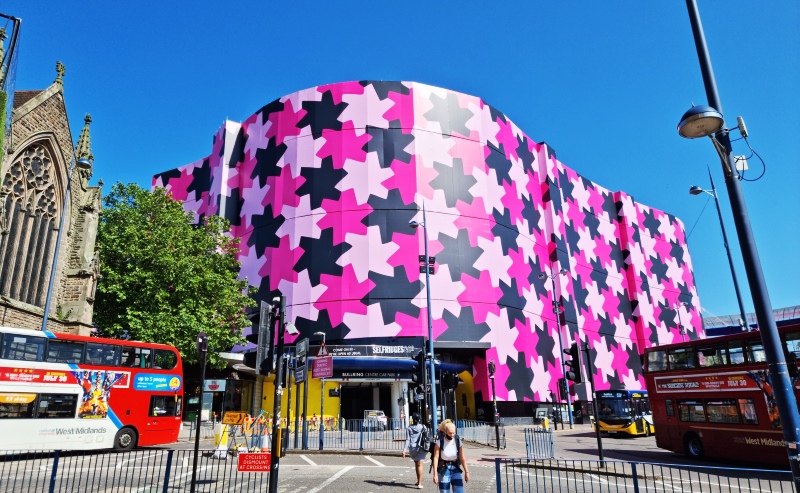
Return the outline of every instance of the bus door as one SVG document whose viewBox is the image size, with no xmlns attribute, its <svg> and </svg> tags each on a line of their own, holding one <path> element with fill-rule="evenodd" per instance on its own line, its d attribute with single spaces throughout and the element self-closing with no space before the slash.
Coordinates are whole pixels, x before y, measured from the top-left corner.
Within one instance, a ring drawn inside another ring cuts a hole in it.
<svg viewBox="0 0 800 493">
<path fill-rule="evenodd" d="M 631 399 L 629 402 L 634 420 L 637 434 L 645 434 L 646 430 L 646 423 L 644 417 L 645 411 L 645 407 L 641 399 Z"/>
</svg>

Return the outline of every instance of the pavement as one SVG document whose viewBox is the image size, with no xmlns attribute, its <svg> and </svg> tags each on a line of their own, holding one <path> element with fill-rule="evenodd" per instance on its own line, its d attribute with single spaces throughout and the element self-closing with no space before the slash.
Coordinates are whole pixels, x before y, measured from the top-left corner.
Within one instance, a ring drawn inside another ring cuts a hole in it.
<svg viewBox="0 0 800 493">
<path fill-rule="evenodd" d="M 555 430 L 556 458 L 574 460 L 597 460 L 596 437 L 590 424 L 575 424 L 573 429 L 569 429 L 567 425 L 563 430 L 559 428 Z M 528 425 L 505 425 L 505 447 L 498 450 L 494 445 L 481 444 L 465 440 L 465 451 L 470 461 L 494 461 L 496 457 L 509 458 L 525 458 L 527 453 L 523 429 L 535 427 Z M 366 449 L 362 450 L 354 449 L 331 448 L 320 450 L 314 446 L 306 450 L 298 450 L 290 447 L 287 451 L 287 455 L 298 454 L 312 455 L 317 454 L 389 456 L 399 456 L 402 451 L 397 449 Z M 190 433 L 190 426 L 185 423 L 180 433 L 177 448 L 188 448 L 194 444 L 194 438 Z M 206 450 L 214 448 L 214 437 L 210 429 L 201 430 L 200 448 Z M 216 433 L 219 433 L 219 425 L 216 425 Z M 317 440 L 315 434 L 312 440 Z"/>
</svg>

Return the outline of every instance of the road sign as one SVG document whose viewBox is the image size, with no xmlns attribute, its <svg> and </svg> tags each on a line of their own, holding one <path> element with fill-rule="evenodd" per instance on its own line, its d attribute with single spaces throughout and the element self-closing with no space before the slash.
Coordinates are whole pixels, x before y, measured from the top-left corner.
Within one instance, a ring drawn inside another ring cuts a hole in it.
<svg viewBox="0 0 800 493">
<path fill-rule="evenodd" d="M 271 453 L 239 453 L 237 466 L 238 472 L 270 472 L 271 458 Z"/>
<path fill-rule="evenodd" d="M 296 343 L 296 348 L 295 383 L 301 383 L 305 381 L 307 358 L 309 338 L 304 338 Z"/>
<path fill-rule="evenodd" d="M 318 352 L 316 356 L 318 358 L 329 356 L 325 342 L 323 341 L 320 346 Z"/>
<path fill-rule="evenodd" d="M 318 357 L 314 359 L 313 358 L 312 375 L 313 378 L 329 378 L 333 376 L 333 366 L 332 362 L 333 358 L 329 356 L 326 357 Z"/>
<path fill-rule="evenodd" d="M 226 425 L 241 425 L 244 423 L 245 419 L 247 413 L 238 411 L 226 411 L 223 417 L 221 424 Z"/>
</svg>

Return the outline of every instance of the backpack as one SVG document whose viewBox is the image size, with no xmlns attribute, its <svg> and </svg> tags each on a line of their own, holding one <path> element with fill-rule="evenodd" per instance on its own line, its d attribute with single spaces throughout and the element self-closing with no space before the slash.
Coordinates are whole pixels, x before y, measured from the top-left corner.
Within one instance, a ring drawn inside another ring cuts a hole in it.
<svg viewBox="0 0 800 493">
<path fill-rule="evenodd" d="M 417 448 L 419 450 L 430 450 L 433 446 L 431 442 L 430 433 L 427 426 L 423 425 L 423 429 L 418 439 Z"/>
<path fill-rule="evenodd" d="M 459 434 L 455 434 L 454 437 L 456 444 L 457 450 L 460 451 L 461 447 L 461 442 Z M 443 433 L 441 433 L 438 438 L 439 438 L 439 447 L 441 451 L 444 447 L 444 442 L 445 438 Z M 435 445 L 432 444 L 431 448 L 433 453 L 433 449 Z"/>
</svg>

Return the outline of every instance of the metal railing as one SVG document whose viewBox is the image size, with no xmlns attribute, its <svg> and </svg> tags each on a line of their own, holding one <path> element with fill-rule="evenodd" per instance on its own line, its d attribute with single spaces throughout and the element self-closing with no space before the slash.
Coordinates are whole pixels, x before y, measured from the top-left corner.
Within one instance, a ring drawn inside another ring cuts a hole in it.
<svg viewBox="0 0 800 493">
<path fill-rule="evenodd" d="M 527 454 L 527 459 L 539 460 L 552 459 L 555 455 L 555 447 L 554 434 L 552 428 L 545 428 L 539 427 L 537 428 L 526 428 L 523 430 L 524 434 Z"/>
<path fill-rule="evenodd" d="M 117 491 L 151 493 L 164 493 L 190 490 L 194 450 L 168 450 L 142 449 L 124 453 L 89 451 L 51 451 L 29 452 L 6 455 L 0 460 L 0 492 L 38 493 L 83 493 L 88 491 L 107 492 Z M 269 472 L 247 473 L 237 471 L 237 460 L 213 460 L 213 451 L 203 451 L 198 460 L 196 488 L 197 493 L 227 493 L 233 491 L 246 493 L 267 491 L 269 483 Z"/>
<path fill-rule="evenodd" d="M 595 493 L 629 491 L 634 493 L 645 492 L 672 492 L 681 491 L 749 493 L 761 492 L 782 493 L 794 492 L 791 472 L 785 471 L 665 464 L 637 462 L 573 460 L 540 460 L 495 458 L 495 465 L 497 492 L 524 493 L 542 491 L 590 492 Z"/>
<path fill-rule="evenodd" d="M 458 434 L 465 440 L 481 444 L 492 446 L 496 446 L 497 438 L 494 424 L 490 423 L 475 421 L 459 420 L 457 430 Z M 500 448 L 506 448 L 505 424 L 499 423 L 500 439 Z"/>
</svg>

